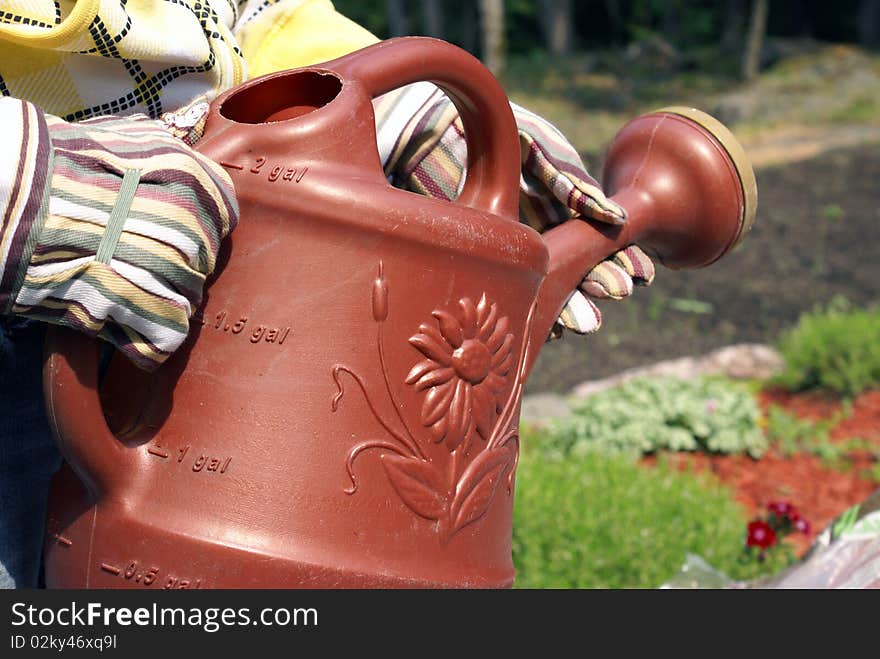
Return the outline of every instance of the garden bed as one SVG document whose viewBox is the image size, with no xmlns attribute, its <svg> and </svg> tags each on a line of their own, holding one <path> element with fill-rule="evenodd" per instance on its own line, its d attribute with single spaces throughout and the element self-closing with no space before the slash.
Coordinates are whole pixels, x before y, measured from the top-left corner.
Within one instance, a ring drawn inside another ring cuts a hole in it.
<svg viewBox="0 0 880 659">
<path fill-rule="evenodd" d="M 819 451 L 802 450 L 789 454 L 776 445 L 758 460 L 742 455 L 679 454 L 667 454 L 667 459 L 683 470 L 710 471 L 721 481 L 733 489 L 736 500 L 744 506 L 750 516 L 761 515 L 769 502 L 783 500 L 792 503 L 810 523 L 810 531 L 807 535 L 795 534 L 788 537 L 797 555 L 801 556 L 824 527 L 847 508 L 863 501 L 880 486 L 878 459 L 880 452 L 880 390 L 869 391 L 855 398 L 847 416 L 838 400 L 812 392 L 792 393 L 777 389 L 766 389 L 759 394 L 762 410 L 767 413 L 773 404 L 802 419 L 821 422 L 845 416 L 830 429 L 828 442 L 842 450 L 829 452 L 833 457 L 818 455 Z M 854 440 L 869 447 L 845 450 Z M 643 464 L 656 464 L 657 456 L 648 456 L 642 459 Z"/>
</svg>

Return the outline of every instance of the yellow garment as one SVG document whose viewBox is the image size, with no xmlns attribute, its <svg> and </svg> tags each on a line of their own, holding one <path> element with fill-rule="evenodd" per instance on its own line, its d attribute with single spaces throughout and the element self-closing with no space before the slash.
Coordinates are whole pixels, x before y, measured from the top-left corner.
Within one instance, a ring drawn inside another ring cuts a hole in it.
<svg viewBox="0 0 880 659">
<path fill-rule="evenodd" d="M 127 0 L 60 0 L 57 6 L 53 0 L 0 0 L 0 95 L 26 99 L 48 112 L 74 121 L 109 114 L 145 113 L 153 117 L 178 109 L 202 95 L 209 99 L 252 76 L 329 60 L 379 41 L 370 32 L 336 12 L 330 0 Z"/>
<path fill-rule="evenodd" d="M 231 30 L 239 12 L 225 0 L 128 0 L 59 0 L 0 0 L 0 94 L 28 100 L 47 112 L 74 120 L 110 114 L 146 113 L 154 117 L 184 105 L 203 93 L 212 96 L 244 80 L 244 64 Z"/>
<path fill-rule="evenodd" d="M 330 0 L 281 0 L 235 31 L 246 61 L 250 78 L 277 71 L 311 65 L 330 60 L 380 41 L 376 36 L 337 12 Z"/>
</svg>

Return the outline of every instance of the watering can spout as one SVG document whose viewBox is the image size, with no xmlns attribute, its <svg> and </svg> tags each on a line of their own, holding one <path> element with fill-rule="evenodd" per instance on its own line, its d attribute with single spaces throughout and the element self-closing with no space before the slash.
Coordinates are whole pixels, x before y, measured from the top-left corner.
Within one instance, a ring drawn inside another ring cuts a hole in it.
<svg viewBox="0 0 880 659">
<path fill-rule="evenodd" d="M 632 244 L 637 244 L 663 265 L 673 269 L 693 269 L 710 265 L 739 244 L 751 227 L 756 213 L 757 191 L 753 169 L 741 146 L 727 128 L 708 114 L 690 108 L 672 107 L 638 117 L 622 128 L 610 146 L 604 171 L 603 186 L 610 198 L 626 211 L 626 223 L 618 226 L 592 221 L 568 221 L 543 235 L 549 255 L 549 269 L 538 296 L 533 335 L 546 338 L 570 296 L 588 272 L 606 257 Z M 527 377 L 537 358 L 541 344 L 530 347 L 524 372 Z"/>
</svg>

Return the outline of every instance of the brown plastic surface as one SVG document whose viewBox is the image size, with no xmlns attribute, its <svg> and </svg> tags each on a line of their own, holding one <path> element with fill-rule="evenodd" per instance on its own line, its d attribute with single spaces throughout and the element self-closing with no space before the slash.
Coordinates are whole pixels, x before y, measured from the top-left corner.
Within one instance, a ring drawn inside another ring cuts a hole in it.
<svg viewBox="0 0 880 659">
<path fill-rule="evenodd" d="M 502 88 L 477 60 L 449 44 L 423 37 L 390 40 L 321 66 L 264 76 L 216 99 L 199 150 L 224 165 L 235 183 L 242 214 L 239 226 L 222 248 L 221 263 L 183 349 L 151 376 L 115 356 L 99 389 L 97 344 L 69 331 L 51 330 L 43 373 L 49 413 L 68 464 L 53 481 L 46 541 L 46 580 L 49 587 L 283 587 L 506 587 L 512 584 L 511 523 L 520 399 L 525 378 L 556 315 L 584 274 L 604 257 L 632 241 L 645 245 L 669 266 L 698 267 L 716 260 L 736 240 L 742 226 L 743 200 L 734 165 L 709 129 L 669 112 L 646 116 L 625 127 L 609 155 L 606 184 L 629 212 L 629 225 L 618 229 L 572 220 L 542 236 L 517 221 L 519 148 L 515 124 Z M 471 165 L 461 197 L 453 204 L 393 189 L 384 177 L 376 151 L 371 97 L 417 80 L 430 80 L 444 87 L 463 116 Z"/>
</svg>

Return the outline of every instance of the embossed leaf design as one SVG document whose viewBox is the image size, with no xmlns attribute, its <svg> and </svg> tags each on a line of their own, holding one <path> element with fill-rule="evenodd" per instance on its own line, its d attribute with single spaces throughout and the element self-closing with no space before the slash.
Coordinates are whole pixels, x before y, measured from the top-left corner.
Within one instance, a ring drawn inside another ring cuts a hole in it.
<svg viewBox="0 0 880 659">
<path fill-rule="evenodd" d="M 458 483 L 451 510 L 451 515 L 453 522 L 453 531 L 457 531 L 484 515 L 488 508 L 510 460 L 511 454 L 505 447 L 485 451 L 479 454 L 469 466 Z"/>
<path fill-rule="evenodd" d="M 446 497 L 442 490 L 443 473 L 428 461 L 387 454 L 383 454 L 380 458 L 389 480 L 397 493 L 408 507 L 420 516 L 432 520 L 440 519 L 446 511 L 447 507 Z"/>
</svg>

